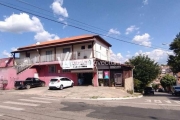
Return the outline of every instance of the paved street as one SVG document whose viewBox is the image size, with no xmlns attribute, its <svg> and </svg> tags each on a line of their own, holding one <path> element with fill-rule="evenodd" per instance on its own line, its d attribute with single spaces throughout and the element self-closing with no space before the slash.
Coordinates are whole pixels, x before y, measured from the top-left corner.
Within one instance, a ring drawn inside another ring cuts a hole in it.
<svg viewBox="0 0 180 120">
<path fill-rule="evenodd" d="M 165 93 L 157 93 L 153 96 L 145 96 L 141 98 L 135 99 L 110 101 L 98 100 L 80 100 L 66 99 L 55 97 L 47 97 L 38 95 L 28 95 L 12 94 L 6 93 L 8 94 L 0 94 L 0 119 L 3 120 L 60 120 L 89 120 L 93 120 L 102 119 L 111 120 L 109 119 L 118 120 L 131 120 L 129 119 L 138 120 L 155 120 L 153 119 L 162 120 L 179 120 L 180 101 L 179 97 L 174 97 L 169 94 Z"/>
</svg>

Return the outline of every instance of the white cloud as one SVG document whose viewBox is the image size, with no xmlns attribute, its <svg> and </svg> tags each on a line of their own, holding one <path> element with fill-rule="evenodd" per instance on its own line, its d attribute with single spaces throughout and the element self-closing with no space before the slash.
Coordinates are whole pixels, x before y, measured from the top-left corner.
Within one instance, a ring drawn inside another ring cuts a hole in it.
<svg viewBox="0 0 180 120">
<path fill-rule="evenodd" d="M 51 39 L 53 39 L 55 35 L 57 38 L 57 35 L 51 34 L 46 31 L 45 30 L 42 24 L 38 18 L 34 16 L 31 19 L 30 16 L 28 14 L 24 13 L 19 13 L 21 14 L 13 14 L 10 16 L 5 18 L 4 21 L 0 21 L 0 31 L 3 32 L 10 32 L 17 33 L 32 32 L 36 33 L 35 37 L 34 37 L 36 41 L 45 41 Z M 44 37 L 36 37 L 43 34 L 47 34 L 45 35 L 44 36 Z M 48 37 L 45 37 L 46 35 Z M 50 36 L 52 37 L 49 37 Z"/>
<path fill-rule="evenodd" d="M 147 46 L 150 47 L 151 45 L 150 39 L 150 35 L 147 33 L 146 33 L 142 35 L 138 35 L 134 36 L 134 37 L 132 41 L 140 44 L 141 45 Z"/>
<path fill-rule="evenodd" d="M 135 53 L 135 56 L 142 54 L 143 55 L 148 55 L 148 57 L 149 57 L 157 62 L 164 63 L 168 62 L 167 61 L 168 55 L 173 55 L 173 52 L 167 51 L 160 49 L 155 49 L 149 52 L 143 52 L 141 49 L 140 51 Z"/>
<path fill-rule="evenodd" d="M 141 54 L 142 55 L 146 55 L 150 58 L 161 64 L 161 63 L 165 64 L 167 63 L 168 55 L 173 55 L 173 52 L 169 51 L 167 51 L 160 49 L 155 49 L 151 51 L 144 52 L 141 50 L 140 50 L 132 55 L 129 53 L 124 56 L 120 53 L 115 54 L 111 49 L 110 51 L 111 61 L 123 63 L 127 61 L 129 61 L 130 58 L 132 58 L 132 56 L 137 56 Z"/>
<path fill-rule="evenodd" d="M 146 5 L 148 4 L 148 0 L 143 0 L 143 4 Z"/>
<path fill-rule="evenodd" d="M 3 56 L 10 57 L 11 57 L 11 54 L 5 50 L 2 52 Z"/>
<path fill-rule="evenodd" d="M 58 15 L 62 15 L 64 17 L 68 17 L 68 13 L 65 7 L 64 9 L 62 6 L 63 4 L 63 0 L 54 0 L 54 1 L 50 7 L 51 7 L 54 13 L 54 14 Z"/>
<path fill-rule="evenodd" d="M 128 34 L 133 32 L 140 29 L 134 25 L 131 26 L 126 29 L 126 33 L 124 34 L 128 35 Z"/>
<path fill-rule="evenodd" d="M 38 32 L 43 30 L 43 27 L 40 21 L 37 17 L 34 17 L 30 18 L 28 14 L 24 13 L 19 13 L 21 14 L 13 14 L 10 16 L 6 18 L 5 19 L 4 21 L 0 21 L 0 31 L 3 32 L 13 32 L 17 33 L 30 32 Z"/>
<path fill-rule="evenodd" d="M 110 57 L 111 61 L 119 63 L 123 63 L 128 60 L 126 59 L 128 58 L 124 58 L 121 53 L 119 53 L 115 54 L 111 49 L 110 52 Z"/>
<path fill-rule="evenodd" d="M 18 49 L 14 47 L 13 48 L 12 46 L 11 51 L 16 51 Z"/>
<path fill-rule="evenodd" d="M 57 35 L 48 33 L 47 31 L 41 31 L 43 32 L 38 32 L 34 37 L 35 40 L 39 41 L 50 40 L 54 40 L 59 38 Z"/>
<path fill-rule="evenodd" d="M 119 31 L 115 29 L 111 28 L 108 33 L 107 35 L 120 35 L 120 31 Z"/>
</svg>

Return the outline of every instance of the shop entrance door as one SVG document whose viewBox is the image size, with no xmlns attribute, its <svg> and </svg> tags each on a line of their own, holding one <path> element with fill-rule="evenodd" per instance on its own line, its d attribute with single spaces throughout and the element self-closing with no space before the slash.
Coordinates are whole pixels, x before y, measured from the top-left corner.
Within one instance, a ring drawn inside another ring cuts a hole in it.
<svg viewBox="0 0 180 120">
<path fill-rule="evenodd" d="M 118 86 L 116 85 L 121 86 L 122 86 L 122 74 L 120 73 L 115 73 L 114 75 L 115 85 Z"/>
<path fill-rule="evenodd" d="M 84 86 L 88 85 L 92 85 L 93 74 L 91 73 L 79 73 L 78 76 L 78 84 L 80 85 L 84 85 Z"/>
</svg>

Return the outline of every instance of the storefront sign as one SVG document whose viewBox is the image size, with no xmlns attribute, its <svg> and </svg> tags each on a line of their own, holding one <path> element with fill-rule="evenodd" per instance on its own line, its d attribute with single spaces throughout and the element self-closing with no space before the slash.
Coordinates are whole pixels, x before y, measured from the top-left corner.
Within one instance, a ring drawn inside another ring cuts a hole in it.
<svg viewBox="0 0 180 120">
<path fill-rule="evenodd" d="M 104 79 L 109 79 L 109 71 L 104 71 Z"/>
<path fill-rule="evenodd" d="M 93 68 L 94 67 L 93 60 L 94 59 L 85 59 L 81 60 L 75 60 L 63 61 L 63 63 L 62 68 L 65 69 L 76 69 L 89 68 Z"/>
<path fill-rule="evenodd" d="M 99 79 L 103 79 L 103 71 L 98 71 L 98 77 Z"/>
</svg>

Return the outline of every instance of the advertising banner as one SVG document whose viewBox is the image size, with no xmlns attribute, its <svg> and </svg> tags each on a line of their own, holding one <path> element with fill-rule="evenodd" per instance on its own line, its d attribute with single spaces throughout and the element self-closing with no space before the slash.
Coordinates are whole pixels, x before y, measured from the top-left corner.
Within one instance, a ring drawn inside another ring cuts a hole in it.
<svg viewBox="0 0 180 120">
<path fill-rule="evenodd" d="M 93 60 L 94 59 L 83 59 L 81 60 L 75 60 L 63 61 L 62 68 L 65 69 L 76 69 L 89 68 L 93 68 L 94 67 Z"/>
</svg>

